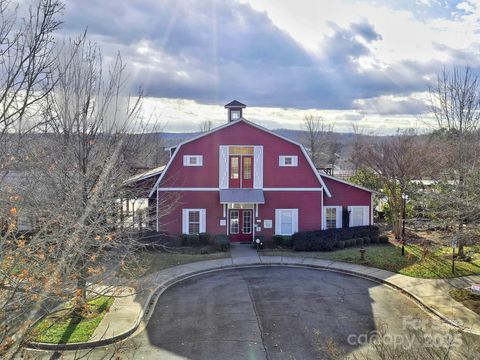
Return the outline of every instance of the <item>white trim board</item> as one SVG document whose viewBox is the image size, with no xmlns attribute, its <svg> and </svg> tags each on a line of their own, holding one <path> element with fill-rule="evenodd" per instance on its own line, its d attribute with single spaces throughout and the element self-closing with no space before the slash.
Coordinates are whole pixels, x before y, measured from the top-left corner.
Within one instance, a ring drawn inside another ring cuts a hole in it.
<svg viewBox="0 0 480 360">
<path fill-rule="evenodd" d="M 225 190 L 220 188 L 194 187 L 175 187 L 161 188 L 161 187 L 156 190 L 161 191 L 214 191 Z M 311 192 L 316 192 L 324 190 L 320 187 L 321 188 L 268 188 L 258 189 L 256 190 L 269 191 L 291 191 L 300 192 L 304 191 Z M 230 188 L 228 189 L 248 190 L 254 188 Z"/>
<path fill-rule="evenodd" d="M 332 196 L 326 185 L 323 180 L 320 174 L 315 167 L 312 161 L 308 155 L 303 145 L 299 143 L 280 135 L 273 132 L 257 124 L 251 122 L 242 117 L 238 120 L 232 121 L 192 138 L 178 144 L 173 154 L 159 178 L 158 178 L 149 195 L 151 197 L 163 178 L 167 172 L 171 164 L 178 153 L 181 146 L 199 139 L 210 134 L 241 122 L 245 123 L 260 130 L 264 131 L 270 134 L 300 147 L 301 151 L 321 185 L 328 197 L 332 197 Z"/>
<path fill-rule="evenodd" d="M 340 179 L 330 175 L 328 175 L 325 173 L 321 173 L 320 175 L 321 177 L 325 177 L 353 187 L 355 187 L 368 192 L 373 193 L 377 193 L 376 191 L 369 189 L 359 185 L 354 184 L 350 182 L 343 180 Z"/>
</svg>

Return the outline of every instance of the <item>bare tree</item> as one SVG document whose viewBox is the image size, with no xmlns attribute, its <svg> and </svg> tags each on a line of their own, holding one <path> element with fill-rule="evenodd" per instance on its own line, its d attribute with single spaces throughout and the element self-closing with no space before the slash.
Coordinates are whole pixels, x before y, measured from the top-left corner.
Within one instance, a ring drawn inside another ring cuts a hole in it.
<svg viewBox="0 0 480 360">
<path fill-rule="evenodd" d="M 361 144 L 353 155 L 354 161 L 362 167 L 371 171 L 381 180 L 382 186 L 382 190 L 387 199 L 392 218 L 393 230 L 396 237 L 400 237 L 400 221 L 402 218 L 404 202 L 402 200 L 402 195 L 408 194 L 412 180 L 420 178 L 431 171 L 428 144 L 422 144 L 419 138 L 412 130 L 405 131 L 376 143 L 365 143 Z"/>
<path fill-rule="evenodd" d="M 205 120 L 201 122 L 199 126 L 199 131 L 202 132 L 206 132 L 211 130 L 213 124 L 211 120 Z"/>
<path fill-rule="evenodd" d="M 28 9 L 28 14 L 25 19 L 19 18 L 18 8 L 7 0 L 0 0 L 0 136 L 4 136 L 8 133 L 15 132 L 20 134 L 40 124 L 37 122 L 26 124 L 24 123 L 30 119 L 34 118 L 38 115 L 39 105 L 51 91 L 56 81 L 52 75 L 55 67 L 54 31 L 58 29 L 61 23 L 57 18 L 63 9 L 62 3 L 56 0 L 40 0 Z"/>
<path fill-rule="evenodd" d="M 472 174 L 475 176 L 478 167 L 479 149 L 477 145 L 480 120 L 480 81 L 478 77 L 470 68 L 455 68 L 450 72 L 444 69 L 437 77 L 437 84 L 430 89 L 430 98 L 432 110 L 436 120 L 437 129 L 435 139 L 440 141 L 443 146 L 447 151 L 443 154 L 447 156 L 448 163 L 444 172 L 449 175 L 449 179 L 457 183 L 455 191 L 448 190 L 446 194 L 450 195 L 442 205 L 445 210 L 441 217 L 453 217 L 457 224 L 458 231 L 462 232 L 467 220 L 465 214 L 469 210 L 456 205 L 461 204 L 466 204 L 469 197 L 469 192 L 467 188 L 468 177 Z M 464 244 L 460 240 L 458 252 L 459 256 L 464 256 Z M 457 200 L 450 197 L 457 197 Z"/>
<path fill-rule="evenodd" d="M 302 142 L 305 146 L 310 157 L 315 166 L 319 166 L 323 165 L 331 159 L 331 153 L 329 135 L 333 130 L 333 125 L 329 124 L 321 117 L 310 115 L 306 115 L 303 120 L 303 128 L 305 133 Z"/>
<path fill-rule="evenodd" d="M 7 211 L 5 230 L 0 233 L 2 257 L 0 270 L 2 290 L 0 307 L 2 356 L 7 358 L 15 356 L 24 340 L 31 332 L 34 321 L 58 304 L 74 301 L 73 316 L 84 317 L 89 310 L 86 301 L 87 294 L 99 294 L 108 291 L 118 263 L 130 256 L 137 243 L 119 224 L 120 197 L 136 198 L 135 188 L 125 188 L 125 181 L 132 172 L 121 156 L 125 148 L 135 151 L 134 145 L 143 143 L 135 136 L 131 136 L 130 131 L 142 132 L 142 124 L 139 117 L 141 95 L 131 99 L 125 91 L 125 67 L 119 55 L 108 68 L 103 63 L 99 49 L 82 37 L 68 45 L 57 59 L 55 70 L 51 75 L 56 77 L 55 86 L 43 99 L 40 123 L 45 124 L 45 134 L 33 133 L 27 146 L 28 155 L 23 162 L 22 180 L 10 191 L 1 190 L 0 200 Z M 37 227 L 34 232 L 23 234 L 18 232 L 15 216 L 19 209 L 35 219 Z"/>
</svg>

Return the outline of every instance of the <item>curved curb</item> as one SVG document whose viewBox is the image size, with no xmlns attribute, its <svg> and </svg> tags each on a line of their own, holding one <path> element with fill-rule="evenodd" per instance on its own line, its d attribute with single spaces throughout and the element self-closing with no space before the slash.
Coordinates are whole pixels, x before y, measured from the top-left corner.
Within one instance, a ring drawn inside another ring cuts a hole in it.
<svg viewBox="0 0 480 360">
<path fill-rule="evenodd" d="M 57 344 L 30 342 L 25 343 L 24 347 L 34 350 L 47 350 L 51 351 L 60 350 L 81 350 L 104 346 L 119 342 L 126 339 L 132 335 L 138 330 L 143 331 L 151 317 L 154 309 L 161 295 L 171 287 L 178 283 L 197 276 L 220 271 L 245 268 L 276 267 L 306 268 L 334 272 L 361 278 L 381 284 L 386 285 L 400 292 L 415 302 L 417 306 L 437 317 L 447 324 L 458 330 L 480 336 L 480 332 L 470 330 L 461 326 L 437 310 L 426 304 L 418 297 L 407 290 L 387 280 L 345 269 L 337 269 L 322 265 L 309 264 L 290 262 L 286 263 L 280 262 L 273 262 L 265 263 L 259 262 L 257 263 L 224 265 L 214 268 L 203 270 L 194 270 L 189 273 L 183 274 L 169 280 L 155 288 L 147 298 L 137 319 L 132 327 L 124 332 L 112 337 L 99 340 L 79 343 Z"/>
</svg>

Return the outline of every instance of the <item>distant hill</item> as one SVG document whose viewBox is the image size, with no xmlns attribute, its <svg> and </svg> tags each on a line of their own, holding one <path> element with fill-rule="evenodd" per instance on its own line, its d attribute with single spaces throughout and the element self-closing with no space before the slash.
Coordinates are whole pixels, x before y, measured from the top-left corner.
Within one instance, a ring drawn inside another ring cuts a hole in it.
<svg viewBox="0 0 480 360">
<path fill-rule="evenodd" d="M 165 142 L 166 146 L 172 146 L 177 144 L 181 142 L 192 138 L 200 134 L 200 132 L 188 132 L 180 133 L 164 132 L 152 134 L 158 136 Z M 276 129 L 271 131 L 282 136 L 297 142 L 302 142 L 302 138 L 305 135 L 305 131 L 300 130 L 280 129 Z M 357 135 L 353 133 L 346 133 L 332 132 L 330 135 L 332 140 L 339 142 L 346 145 L 352 141 Z M 360 135 L 361 137 L 374 138 L 379 138 L 379 136 L 365 135 Z"/>
</svg>

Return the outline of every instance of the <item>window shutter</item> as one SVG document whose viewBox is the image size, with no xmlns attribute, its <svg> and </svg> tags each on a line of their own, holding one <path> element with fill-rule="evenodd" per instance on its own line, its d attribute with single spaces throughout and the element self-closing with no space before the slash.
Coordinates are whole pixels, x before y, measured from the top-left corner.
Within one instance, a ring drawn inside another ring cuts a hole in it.
<svg viewBox="0 0 480 360">
<path fill-rule="evenodd" d="M 353 218 L 352 207 L 350 206 L 348 206 L 349 216 L 349 227 L 352 227 L 353 222 Z"/>
<path fill-rule="evenodd" d="M 206 209 L 200 209 L 200 233 L 206 232 Z"/>
<path fill-rule="evenodd" d="M 285 164 L 285 157 L 283 156 L 279 156 L 279 166 L 284 166 Z"/>
<path fill-rule="evenodd" d="M 219 187 L 220 189 L 224 189 L 228 188 L 229 167 L 228 164 L 228 146 L 221 145 L 220 147 L 219 145 Z"/>
<path fill-rule="evenodd" d="M 298 166 L 298 156 L 292 156 L 292 166 Z"/>
<path fill-rule="evenodd" d="M 203 166 L 203 155 L 199 155 L 197 158 L 198 166 Z"/>
<path fill-rule="evenodd" d="M 326 206 L 322 207 L 322 215 L 321 213 L 322 219 L 322 230 L 326 229 L 326 207 L 324 207 Z"/>
<path fill-rule="evenodd" d="M 188 234 L 188 211 L 187 209 L 183 209 L 182 212 L 182 233 L 184 234 Z"/>
<path fill-rule="evenodd" d="M 342 226 L 343 217 L 342 208 L 341 206 L 337 206 L 336 209 L 336 222 L 337 228 L 342 228 L 343 224 Z"/>
<path fill-rule="evenodd" d="M 369 208 L 368 206 L 364 206 L 363 209 L 363 225 L 368 225 L 370 224 L 369 213 Z"/>
<path fill-rule="evenodd" d="M 189 156 L 185 155 L 183 157 L 183 166 L 187 166 L 189 165 L 188 162 L 188 157 Z"/>
<path fill-rule="evenodd" d="M 298 209 L 292 209 L 292 234 L 298 232 Z"/>
<path fill-rule="evenodd" d="M 263 188 L 263 146 L 254 146 L 254 182 L 253 187 L 257 189 L 259 189 Z"/>
<path fill-rule="evenodd" d="M 275 209 L 275 233 L 276 235 L 280 235 L 281 233 L 281 210 L 279 209 Z"/>
</svg>

